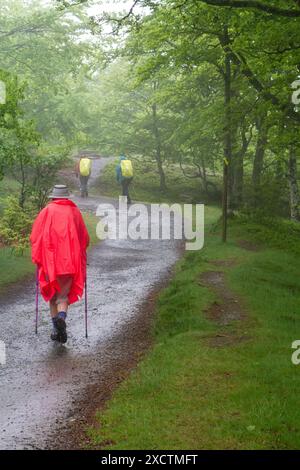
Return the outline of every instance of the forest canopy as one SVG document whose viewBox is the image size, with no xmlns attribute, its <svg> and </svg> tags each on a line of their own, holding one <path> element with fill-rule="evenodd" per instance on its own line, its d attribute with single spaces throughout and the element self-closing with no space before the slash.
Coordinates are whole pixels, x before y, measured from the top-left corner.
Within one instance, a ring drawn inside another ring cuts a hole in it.
<svg viewBox="0 0 300 470">
<path fill-rule="evenodd" d="M 115 7 L 104 1 L 29 1 L 26 10 L 22 0 L 3 0 L 0 14 L 1 28 L 0 36 L 1 78 L 7 85 L 7 102 L 0 106 L 0 164 L 2 176 L 10 168 L 23 183 L 24 193 L 32 183 L 23 168 L 33 168 L 46 157 L 59 165 L 60 157 L 65 156 L 76 148 L 97 148 L 102 155 L 117 155 L 122 152 L 156 162 L 159 188 L 163 193 L 167 188 L 165 169 L 168 164 L 177 164 L 185 177 L 199 181 L 199 199 L 208 197 L 223 184 L 223 210 L 259 210 L 300 220 L 300 200 L 298 175 L 300 114 L 298 109 L 300 93 L 300 2 L 295 0 L 268 1 L 240 0 L 135 0 L 117 3 Z"/>
</svg>

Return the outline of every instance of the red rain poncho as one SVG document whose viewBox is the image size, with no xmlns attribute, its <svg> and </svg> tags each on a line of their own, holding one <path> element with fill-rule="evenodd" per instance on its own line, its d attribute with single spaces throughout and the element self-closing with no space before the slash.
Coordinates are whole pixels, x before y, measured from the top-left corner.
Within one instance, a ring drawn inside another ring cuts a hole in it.
<svg viewBox="0 0 300 470">
<path fill-rule="evenodd" d="M 60 289 L 57 279 L 58 275 L 69 275 L 73 277 L 73 281 L 68 298 L 71 305 L 82 297 L 86 275 L 86 250 L 89 244 L 89 236 L 81 214 L 76 205 L 71 201 L 67 199 L 57 199 L 48 204 L 40 213 L 34 222 L 30 239 L 32 246 L 32 261 L 39 267 L 39 279 L 41 292 L 45 300 L 49 301 Z"/>
</svg>

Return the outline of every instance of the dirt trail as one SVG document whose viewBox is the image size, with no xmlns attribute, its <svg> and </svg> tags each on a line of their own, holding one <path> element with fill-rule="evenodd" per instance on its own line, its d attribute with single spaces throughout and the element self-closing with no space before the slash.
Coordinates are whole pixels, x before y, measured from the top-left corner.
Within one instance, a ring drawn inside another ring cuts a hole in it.
<svg viewBox="0 0 300 470">
<path fill-rule="evenodd" d="M 246 311 L 240 298 L 230 290 L 225 280 L 225 275 L 223 271 L 208 271 L 203 273 L 200 279 L 200 283 L 213 291 L 217 296 L 217 300 L 205 311 L 208 318 L 216 323 L 220 326 L 220 330 L 218 334 L 209 337 L 209 345 L 213 347 L 225 347 L 230 346 L 249 340 L 249 336 L 241 334 L 236 328 L 231 330 L 230 332 L 226 330 L 226 326 L 235 325 L 239 322 L 245 321 L 247 317 Z M 230 267 L 236 264 L 236 259 L 228 259 L 226 260 L 219 260 L 212 263 L 219 267 L 223 266 Z"/>
<path fill-rule="evenodd" d="M 202 283 L 213 290 L 218 296 L 219 300 L 213 303 L 213 305 L 208 309 L 207 313 L 210 318 L 221 325 L 228 325 L 233 321 L 245 319 L 245 314 L 241 306 L 241 302 L 231 291 L 226 285 L 225 280 L 224 272 L 216 271 L 206 271 L 201 278 Z"/>
<path fill-rule="evenodd" d="M 43 301 L 41 307 L 41 318 L 38 337 L 34 335 L 34 281 L 30 280 L 17 290 L 0 299 L 1 322 L 0 340 L 5 341 L 7 350 L 7 365 L 0 368 L 0 449 L 35 449 L 72 447 L 71 441 L 66 445 L 63 437 L 68 429 L 76 428 L 91 415 L 93 411 L 84 398 L 94 397 L 96 406 L 109 397 L 112 389 L 136 362 L 140 354 L 149 343 L 149 332 L 151 292 L 168 277 L 174 264 L 180 255 L 181 244 L 173 241 L 153 241 L 107 240 L 96 246 L 89 254 L 89 340 L 84 339 L 84 306 L 82 301 L 72 308 L 68 320 L 69 340 L 66 346 L 54 345 L 49 338 L 51 328 L 47 306 Z M 95 211 L 99 203 L 116 203 L 109 198 L 95 197 L 83 200 L 74 196 L 73 200 L 83 209 Z M 99 173 L 109 160 L 100 159 L 94 161 L 93 177 L 94 183 Z"/>
</svg>

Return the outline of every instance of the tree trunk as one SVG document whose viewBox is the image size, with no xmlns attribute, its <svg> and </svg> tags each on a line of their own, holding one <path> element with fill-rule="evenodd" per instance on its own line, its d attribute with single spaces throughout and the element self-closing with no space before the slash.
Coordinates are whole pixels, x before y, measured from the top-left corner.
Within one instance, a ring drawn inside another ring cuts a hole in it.
<svg viewBox="0 0 300 470">
<path fill-rule="evenodd" d="M 233 199 L 232 203 L 233 209 L 240 208 L 243 202 L 244 178 L 244 160 L 249 144 L 251 140 L 251 135 L 247 139 L 247 128 L 243 119 L 240 124 L 241 146 L 239 150 L 234 153 L 233 158 L 234 162 L 233 179 Z"/>
<path fill-rule="evenodd" d="M 206 195 L 207 197 L 208 195 L 208 185 L 206 171 L 205 162 L 203 158 L 201 156 L 201 164 L 203 179 L 202 178 L 203 184 L 203 188 Z"/>
<path fill-rule="evenodd" d="M 160 136 L 157 119 L 157 105 L 154 103 L 152 106 L 153 128 L 156 146 L 155 151 L 155 156 L 158 170 L 160 179 L 160 190 L 164 193 L 167 189 L 165 175 L 162 163 L 161 150 L 161 145 Z"/>
<path fill-rule="evenodd" d="M 299 222 L 300 220 L 300 197 L 298 184 L 297 179 L 297 160 L 295 148 L 291 147 L 289 152 L 288 169 L 288 178 L 290 190 L 290 216 L 292 220 Z"/>
<path fill-rule="evenodd" d="M 256 124 L 256 127 L 258 131 L 257 141 L 255 154 L 254 159 L 252 177 L 253 188 L 254 198 L 254 206 L 257 207 L 259 200 L 261 184 L 261 177 L 262 173 L 265 154 L 266 147 L 268 138 L 268 130 L 265 124 L 265 116 L 264 116 L 258 120 Z"/>
<path fill-rule="evenodd" d="M 26 197 L 26 182 L 25 171 L 24 166 L 23 159 L 21 156 L 20 161 L 21 179 L 21 186 L 19 198 L 19 204 L 22 209 L 24 208 Z"/>
<path fill-rule="evenodd" d="M 227 25 L 224 29 L 225 71 L 224 76 L 225 117 L 224 134 L 224 153 L 223 176 L 223 187 L 222 210 L 222 238 L 223 242 L 227 242 L 227 229 L 228 207 L 228 194 L 229 172 L 229 166 L 231 162 L 232 152 L 231 120 L 231 63 L 229 47 L 230 42 L 228 33 L 228 29 Z"/>
<path fill-rule="evenodd" d="M 239 152 L 236 159 L 234 168 L 234 172 L 233 195 L 233 203 L 232 203 L 234 210 L 242 206 L 243 200 L 244 175 L 244 159 L 245 153 L 243 152 Z"/>
<path fill-rule="evenodd" d="M 235 164 L 234 159 L 234 155 L 232 155 L 232 160 L 231 158 L 230 164 L 228 168 L 228 200 L 227 205 L 230 212 L 234 209 L 234 166 Z"/>
</svg>

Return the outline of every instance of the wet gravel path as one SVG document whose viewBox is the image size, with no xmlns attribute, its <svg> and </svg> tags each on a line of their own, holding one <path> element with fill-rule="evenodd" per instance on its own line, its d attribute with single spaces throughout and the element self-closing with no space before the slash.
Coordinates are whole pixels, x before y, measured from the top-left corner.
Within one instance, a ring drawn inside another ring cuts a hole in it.
<svg viewBox="0 0 300 470">
<path fill-rule="evenodd" d="M 148 297 L 168 276 L 172 267 L 180 255 L 180 245 L 173 241 L 154 241 L 106 240 L 92 249 L 88 254 L 89 264 L 88 272 L 89 286 L 89 339 L 84 338 L 84 301 L 73 306 L 68 317 L 69 340 L 66 346 L 56 345 L 49 340 L 51 328 L 47 305 L 41 300 L 41 315 L 38 337 L 34 333 L 34 316 L 35 304 L 33 280 L 29 280 L 4 297 L 0 298 L 1 326 L 0 339 L 6 342 L 7 364 L 0 367 L 0 449 L 38 449 L 67 447 L 62 438 L 64 429 L 71 427 L 79 415 L 79 409 L 85 406 L 83 397 L 95 389 L 109 396 L 110 384 L 117 377 L 119 382 L 121 369 L 139 357 L 139 343 L 144 344 L 148 332 L 140 309 L 147 309 Z M 84 200 L 74 196 L 74 200 L 83 209 L 95 212 L 99 203 L 116 203 L 108 198 L 94 197 Z M 108 160 L 100 159 L 93 162 L 93 182 Z"/>
</svg>

